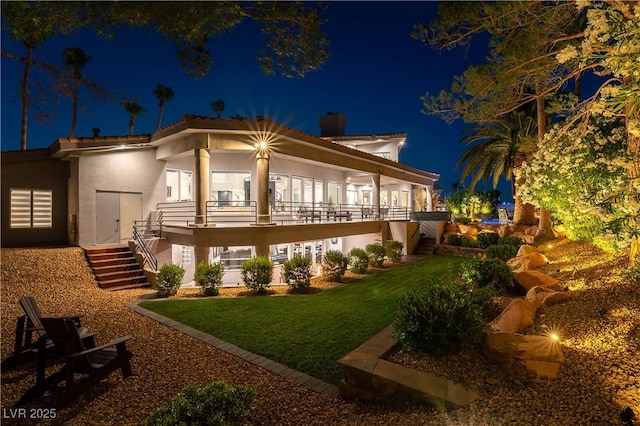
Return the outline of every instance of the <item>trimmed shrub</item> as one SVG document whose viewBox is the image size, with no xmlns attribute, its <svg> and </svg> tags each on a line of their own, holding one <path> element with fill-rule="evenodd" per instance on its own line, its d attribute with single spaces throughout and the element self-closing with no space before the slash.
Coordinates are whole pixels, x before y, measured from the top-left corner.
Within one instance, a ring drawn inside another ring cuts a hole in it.
<svg viewBox="0 0 640 426">
<path fill-rule="evenodd" d="M 463 281 L 467 284 L 476 286 L 480 288 L 491 287 L 498 292 L 502 292 L 513 288 L 513 274 L 506 262 L 502 260 L 493 258 L 487 259 L 471 259 L 466 261 L 461 264 L 461 276 Z"/>
<path fill-rule="evenodd" d="M 459 217 L 455 219 L 455 223 L 460 224 L 467 225 L 471 223 L 472 221 L 472 219 L 468 217 L 464 216 L 463 217 Z"/>
<path fill-rule="evenodd" d="M 497 245 L 510 245 L 515 247 L 516 249 L 516 254 L 520 246 L 524 245 L 524 242 L 520 237 L 511 235 L 513 236 L 507 236 L 499 239 L 497 243 Z"/>
<path fill-rule="evenodd" d="M 462 236 L 458 234 L 449 234 L 447 237 L 447 242 L 449 245 L 456 246 L 461 246 L 462 244 Z"/>
<path fill-rule="evenodd" d="M 273 271 L 273 263 L 269 257 L 265 256 L 256 256 L 252 258 L 244 261 L 241 266 L 241 274 L 244 285 L 255 293 L 258 294 L 266 294 L 272 279 Z"/>
<path fill-rule="evenodd" d="M 367 272 L 369 264 L 369 256 L 366 251 L 360 248 L 353 248 L 349 253 L 349 262 L 351 271 L 356 274 L 364 274 Z"/>
<path fill-rule="evenodd" d="M 489 258 L 502 259 L 500 260 L 506 261 L 516 256 L 517 252 L 517 248 L 514 246 L 506 244 L 501 245 L 492 245 L 488 247 L 485 251 L 486 256 Z"/>
<path fill-rule="evenodd" d="M 463 247 L 472 248 L 476 248 L 478 247 L 478 243 L 475 241 L 473 239 L 462 236 L 461 239 L 461 246 Z"/>
<path fill-rule="evenodd" d="M 157 409 L 151 413 L 144 423 L 145 426 L 201 425 L 222 426 L 242 424 L 243 420 L 253 408 L 256 393 L 254 388 L 245 386 L 231 387 L 223 381 L 217 381 L 204 386 L 191 383 L 184 387 L 182 391 L 166 406 Z"/>
<path fill-rule="evenodd" d="M 203 261 L 196 266 L 193 279 L 201 286 L 203 294 L 206 296 L 217 296 L 219 293 L 219 289 L 222 285 L 224 272 L 224 265 L 221 263 L 215 263 L 211 264 L 207 262 Z"/>
<path fill-rule="evenodd" d="M 369 256 L 370 261 L 370 265 L 374 266 L 379 268 L 383 266 L 385 256 L 386 252 L 385 248 L 379 243 L 367 244 L 365 248 Z"/>
<path fill-rule="evenodd" d="M 311 259 L 307 257 L 296 255 L 291 259 L 284 262 L 283 267 L 285 280 L 289 287 L 294 290 L 302 290 L 310 287 L 311 279 Z"/>
<path fill-rule="evenodd" d="M 401 259 L 404 247 L 404 245 L 401 241 L 390 240 L 385 242 L 385 247 L 386 257 L 393 262 L 399 262 Z"/>
<path fill-rule="evenodd" d="M 484 306 L 488 300 L 485 294 L 481 292 L 474 292 L 472 288 L 462 283 L 458 283 L 452 278 L 438 282 L 430 281 L 424 286 L 408 293 L 399 299 L 396 319 L 393 324 L 395 328 L 393 336 L 405 350 L 417 352 L 424 352 L 439 356 L 457 352 L 467 347 L 477 346 L 482 340 L 484 323 L 483 318 Z"/>
<path fill-rule="evenodd" d="M 165 263 L 160 269 L 157 275 L 156 281 L 156 285 L 159 297 L 168 297 L 176 294 L 181 285 L 186 271 L 178 265 L 170 263 Z"/>
<path fill-rule="evenodd" d="M 477 234 L 477 240 L 479 248 L 485 249 L 491 245 L 496 245 L 500 239 L 499 235 L 494 232 L 481 232 Z"/>
<path fill-rule="evenodd" d="M 322 267 L 323 273 L 329 281 L 341 282 L 343 276 L 347 270 L 349 258 L 337 250 L 329 250 L 324 254 Z"/>
</svg>

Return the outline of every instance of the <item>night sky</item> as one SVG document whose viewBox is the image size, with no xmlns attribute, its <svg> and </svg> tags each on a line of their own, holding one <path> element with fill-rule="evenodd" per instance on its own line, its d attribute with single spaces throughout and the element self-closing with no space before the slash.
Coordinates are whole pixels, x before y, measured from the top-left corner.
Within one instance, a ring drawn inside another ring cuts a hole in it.
<svg viewBox="0 0 640 426">
<path fill-rule="evenodd" d="M 35 50 L 34 59 L 62 66 L 62 50 L 66 47 L 80 47 L 92 58 L 82 72 L 89 78 L 112 90 L 115 96 L 111 102 L 100 102 L 81 90 L 80 100 L 86 107 L 79 113 L 75 136 L 91 136 L 93 127 L 100 128 L 102 135 L 128 135 L 128 117 L 120 103 L 122 98 L 135 99 L 148 111 L 136 120 L 135 133 L 149 133 L 155 130 L 158 114 L 157 99 L 151 94 L 157 83 L 172 87 L 176 96 L 165 105 L 163 126 L 181 119 L 184 114 L 216 116 L 209 104 L 214 100 L 223 99 L 226 105 L 222 118 L 238 114 L 252 118 L 258 115 L 267 116 L 284 125 L 319 136 L 318 118 L 328 112 L 342 112 L 347 117 L 346 134 L 359 134 L 408 132 L 407 143 L 401 152 L 400 162 L 441 175 L 440 183 L 445 193 L 452 192 L 452 183 L 459 181 L 460 170 L 455 170 L 455 165 L 464 147 L 458 143 L 466 123 L 459 122 L 449 125 L 441 119 L 421 113 L 422 104 L 420 97 L 427 91 L 435 93 L 450 86 L 454 75 L 462 73 L 470 64 L 484 61 L 484 50 L 437 52 L 410 37 L 413 25 L 418 22 L 428 23 L 435 15 L 437 2 L 329 2 L 324 29 L 330 42 L 331 55 L 321 70 L 299 79 L 263 75 L 256 58 L 256 52 L 264 43 L 258 27 L 248 22 L 242 24 L 233 31 L 209 40 L 208 46 L 215 63 L 206 78 L 197 81 L 182 71 L 172 41 L 149 30 L 122 28 L 111 42 L 101 39 L 88 30 L 51 39 Z M 20 145 L 20 114 L 19 91 L 22 67 L 17 61 L 2 57 L 1 150 L 18 150 Z M 35 111 L 31 111 L 28 132 L 28 148 L 48 147 L 57 137 L 68 137 L 71 120 L 71 99 L 61 98 L 57 104 L 42 104 L 42 110 L 54 112 L 52 118 L 42 124 L 36 120 Z M 26 49 L 2 33 L 2 49 L 23 55 Z M 48 81 L 41 70 L 34 69 L 31 82 L 47 87 Z M 510 199 L 509 184 L 501 181 L 502 201 Z"/>
</svg>

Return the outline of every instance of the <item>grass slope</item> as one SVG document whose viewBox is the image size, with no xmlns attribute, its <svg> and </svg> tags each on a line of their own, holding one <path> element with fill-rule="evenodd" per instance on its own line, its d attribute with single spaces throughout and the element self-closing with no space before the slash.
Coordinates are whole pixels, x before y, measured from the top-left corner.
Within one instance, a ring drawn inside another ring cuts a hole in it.
<svg viewBox="0 0 640 426">
<path fill-rule="evenodd" d="M 426 277 L 437 278 L 458 267 L 465 258 L 446 256 L 433 256 L 313 294 L 276 297 L 249 297 L 184 300 L 179 299 L 157 302 L 143 302 L 141 306 L 253 352 L 330 383 L 337 384 L 343 376 L 335 362 L 394 321 L 397 299 L 408 291 L 426 283 Z"/>
</svg>

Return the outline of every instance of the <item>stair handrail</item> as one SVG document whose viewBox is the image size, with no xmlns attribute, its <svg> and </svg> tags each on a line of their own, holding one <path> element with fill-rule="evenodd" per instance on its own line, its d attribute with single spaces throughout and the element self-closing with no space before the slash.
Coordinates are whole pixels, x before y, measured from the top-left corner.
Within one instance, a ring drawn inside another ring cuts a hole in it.
<svg viewBox="0 0 640 426">
<path fill-rule="evenodd" d="M 139 226 L 140 224 L 136 221 L 134 221 L 133 228 L 133 239 L 136 244 L 138 250 L 145 260 L 154 271 L 158 271 L 158 261 L 155 255 L 151 249 L 148 245 L 140 230 Z M 148 224 L 148 221 L 143 221 L 140 223 Z"/>
</svg>

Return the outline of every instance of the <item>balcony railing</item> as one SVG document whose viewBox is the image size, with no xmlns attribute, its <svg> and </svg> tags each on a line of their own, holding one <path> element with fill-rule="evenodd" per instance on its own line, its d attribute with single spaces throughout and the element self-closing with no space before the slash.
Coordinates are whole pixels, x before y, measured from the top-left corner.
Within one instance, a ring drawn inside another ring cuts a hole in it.
<svg viewBox="0 0 640 426">
<path fill-rule="evenodd" d="M 271 222 L 282 225 L 286 224 L 344 222 L 356 222 L 380 220 L 411 220 L 412 209 L 404 207 L 379 207 L 345 204 L 322 203 L 280 202 L 275 202 L 270 205 Z M 257 203 L 253 201 L 241 201 L 221 204 L 217 201 L 207 201 L 204 225 L 220 225 L 231 224 L 235 226 L 242 225 L 257 224 Z M 183 202 L 159 203 L 157 209 L 162 212 L 163 224 L 171 226 L 185 226 L 189 227 L 195 225 L 195 204 L 192 200 Z"/>
</svg>

